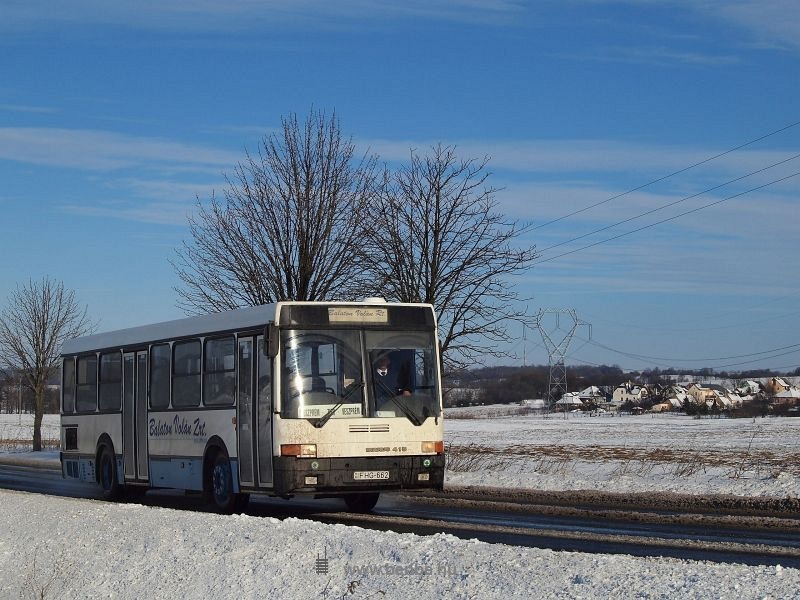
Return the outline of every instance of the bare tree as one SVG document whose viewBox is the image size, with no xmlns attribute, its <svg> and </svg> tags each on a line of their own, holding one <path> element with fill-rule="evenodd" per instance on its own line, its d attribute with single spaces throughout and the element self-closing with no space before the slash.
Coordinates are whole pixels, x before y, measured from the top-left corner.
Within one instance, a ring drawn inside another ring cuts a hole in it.
<svg viewBox="0 0 800 600">
<path fill-rule="evenodd" d="M 463 368 L 475 362 L 480 355 L 504 356 L 498 343 L 510 340 L 506 326 L 508 319 L 523 316 L 514 307 L 520 298 L 509 285 L 508 278 L 526 269 L 535 257 L 534 247 L 515 247 L 516 238 L 529 231 L 529 226 L 505 218 L 496 211 L 495 189 L 486 184 L 490 174 L 486 168 L 488 160 L 458 160 L 454 147 L 439 144 L 425 157 L 412 151 L 410 163 L 398 170 L 385 185 L 374 226 L 368 261 L 377 289 L 373 291 L 398 301 L 432 303 L 437 310 L 445 368 Z"/>
<path fill-rule="evenodd" d="M 11 374 L 0 366 L 0 413 L 11 413 L 14 405 L 14 393 Z"/>
<path fill-rule="evenodd" d="M 87 307 L 81 308 L 75 299 L 74 292 L 65 289 L 63 284 L 46 277 L 39 281 L 29 281 L 26 285 L 18 286 L 8 299 L 7 305 L 0 314 L 0 360 L 11 369 L 18 369 L 22 377 L 23 384 L 34 393 L 34 416 L 33 451 L 41 451 L 41 426 L 45 403 L 46 381 L 57 372 L 61 347 L 65 340 L 90 333 L 94 328 L 87 316 Z"/>
<path fill-rule="evenodd" d="M 199 200 L 197 217 L 190 218 L 191 242 L 184 242 L 173 265 L 184 286 L 176 289 L 180 306 L 190 313 L 204 313 L 285 300 L 351 299 L 359 290 L 358 246 L 364 235 L 364 210 L 375 191 L 377 157 L 365 155 L 358 160 L 352 140 L 343 138 L 336 115 L 329 117 L 312 110 L 302 127 L 294 114 L 282 119 L 282 132 L 264 137 L 258 157 L 248 155 L 227 180 L 224 203 L 213 196 L 205 207 Z"/>
</svg>

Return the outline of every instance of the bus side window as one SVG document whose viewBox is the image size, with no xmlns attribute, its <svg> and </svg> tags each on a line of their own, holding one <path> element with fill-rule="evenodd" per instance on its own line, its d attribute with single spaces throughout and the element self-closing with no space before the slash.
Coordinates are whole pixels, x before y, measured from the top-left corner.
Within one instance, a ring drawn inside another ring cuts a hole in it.
<svg viewBox="0 0 800 600">
<path fill-rule="evenodd" d="M 235 342 L 233 336 L 223 338 L 207 340 L 205 350 L 204 381 L 203 393 L 205 405 L 232 405 L 234 402 L 236 386 L 235 353 Z"/>
<path fill-rule="evenodd" d="M 119 411 L 121 408 L 121 352 L 119 351 L 100 355 L 100 370 L 99 377 L 100 381 L 99 396 L 99 405 L 100 411 Z"/>
<path fill-rule="evenodd" d="M 75 406 L 75 361 L 73 357 L 64 359 L 63 364 L 62 393 L 62 412 L 66 414 L 74 412 Z"/>
<path fill-rule="evenodd" d="M 82 356 L 77 359 L 77 412 L 94 412 L 97 408 L 97 356 L 93 354 L 89 356 Z"/>
<path fill-rule="evenodd" d="M 170 357 L 171 353 L 169 344 L 159 344 L 151 346 L 150 353 L 150 389 L 151 393 L 150 402 L 150 408 L 168 408 L 170 396 Z"/>
<path fill-rule="evenodd" d="M 176 342 L 173 346 L 173 390 L 172 404 L 173 408 L 184 407 L 195 407 L 200 405 L 200 382 L 201 344 L 199 340 L 193 340 L 182 342 Z"/>
</svg>

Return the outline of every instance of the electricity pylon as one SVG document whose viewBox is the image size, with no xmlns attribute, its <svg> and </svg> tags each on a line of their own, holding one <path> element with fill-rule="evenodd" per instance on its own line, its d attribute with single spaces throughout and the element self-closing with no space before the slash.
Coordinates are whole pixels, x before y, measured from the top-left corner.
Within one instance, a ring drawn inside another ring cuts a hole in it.
<svg viewBox="0 0 800 600">
<path fill-rule="evenodd" d="M 584 326 L 588 328 L 588 339 L 591 339 L 591 324 L 579 319 L 575 309 L 560 308 L 545 308 L 540 310 L 534 318 L 534 322 L 542 337 L 549 360 L 549 379 L 547 400 L 551 407 L 567 390 L 567 384 L 566 369 L 564 360 L 571 342 L 578 328 Z M 561 325 L 562 315 L 566 322 L 563 329 Z M 546 319 L 549 315 L 553 319 Z"/>
</svg>

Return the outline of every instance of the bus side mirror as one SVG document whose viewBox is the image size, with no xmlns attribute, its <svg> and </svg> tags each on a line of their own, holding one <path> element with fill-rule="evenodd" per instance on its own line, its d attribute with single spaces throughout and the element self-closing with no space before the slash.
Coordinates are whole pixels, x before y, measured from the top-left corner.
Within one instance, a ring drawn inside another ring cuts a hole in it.
<svg viewBox="0 0 800 600">
<path fill-rule="evenodd" d="M 278 354 L 279 342 L 279 329 L 274 323 L 270 323 L 266 328 L 264 337 L 265 343 L 264 351 L 268 357 L 273 358 Z"/>
</svg>

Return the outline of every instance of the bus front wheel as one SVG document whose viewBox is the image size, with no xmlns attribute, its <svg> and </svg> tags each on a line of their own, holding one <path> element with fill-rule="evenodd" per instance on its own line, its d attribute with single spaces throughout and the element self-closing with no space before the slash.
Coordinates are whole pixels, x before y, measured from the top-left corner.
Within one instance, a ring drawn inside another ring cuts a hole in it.
<svg viewBox="0 0 800 600">
<path fill-rule="evenodd" d="M 230 514 L 247 504 L 243 494 L 235 494 L 233 490 L 233 479 L 229 457 L 226 452 L 221 450 L 216 454 L 209 470 L 206 485 L 206 495 L 215 510 L 221 513 Z"/>
<path fill-rule="evenodd" d="M 344 496 L 344 500 L 347 507 L 350 511 L 355 512 L 364 513 L 371 512 L 377 503 L 379 498 L 379 493 L 365 493 L 352 494 Z"/>
</svg>

